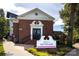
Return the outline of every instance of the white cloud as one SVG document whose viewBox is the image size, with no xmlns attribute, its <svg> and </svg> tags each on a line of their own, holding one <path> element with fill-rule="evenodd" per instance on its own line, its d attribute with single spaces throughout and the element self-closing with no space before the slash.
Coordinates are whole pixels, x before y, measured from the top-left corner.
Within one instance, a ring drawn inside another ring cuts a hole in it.
<svg viewBox="0 0 79 59">
<path fill-rule="evenodd" d="M 4 9 L 5 11 L 9 11 L 15 13 L 19 15 L 27 11 L 29 10 L 22 7 L 16 7 L 15 4 L 16 3 L 19 1 L 21 2 L 25 0 L 1 0 L 0 4 L 0 8 Z"/>
<path fill-rule="evenodd" d="M 55 21 L 54 25 L 64 25 L 63 21 L 60 17 L 59 19 Z"/>
<path fill-rule="evenodd" d="M 13 5 L 12 8 L 11 7 L 8 11 L 15 13 L 19 15 L 27 11 L 29 11 L 21 7 L 17 7 Z"/>
<path fill-rule="evenodd" d="M 29 1 L 30 0 L 0 0 L 0 8 L 2 8 L 6 11 L 9 11 L 19 15 L 23 13 L 28 11 L 29 9 L 21 7 L 19 7 L 15 6 L 15 3 L 21 3 L 25 2 L 25 3 Z M 60 18 L 56 21 L 55 21 L 54 25 L 62 25 L 63 23 L 63 22 Z M 41 0 L 37 1 L 39 2 Z M 46 1 L 47 1 L 48 0 L 46 0 Z"/>
</svg>

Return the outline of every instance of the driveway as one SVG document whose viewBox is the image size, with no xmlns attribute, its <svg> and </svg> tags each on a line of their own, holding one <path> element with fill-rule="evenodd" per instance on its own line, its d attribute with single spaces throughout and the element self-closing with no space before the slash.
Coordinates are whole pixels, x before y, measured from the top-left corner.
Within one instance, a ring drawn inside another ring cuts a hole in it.
<svg viewBox="0 0 79 59">
<path fill-rule="evenodd" d="M 70 51 L 70 52 L 65 55 L 66 56 L 79 56 L 79 43 L 76 43 L 71 46 L 75 47 L 76 48 Z"/>
<path fill-rule="evenodd" d="M 34 56 L 32 54 L 25 50 L 24 51 L 24 47 L 22 46 L 16 46 L 13 42 L 9 41 L 6 41 L 6 39 L 3 43 L 4 51 L 5 49 L 6 56 Z"/>
</svg>

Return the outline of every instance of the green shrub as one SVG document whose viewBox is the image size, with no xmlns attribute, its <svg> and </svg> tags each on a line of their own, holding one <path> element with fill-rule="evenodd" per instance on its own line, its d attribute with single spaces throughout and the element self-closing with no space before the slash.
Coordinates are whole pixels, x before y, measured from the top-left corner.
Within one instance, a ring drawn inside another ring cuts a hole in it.
<svg viewBox="0 0 79 59">
<path fill-rule="evenodd" d="M 31 53 L 35 54 L 37 51 L 35 48 L 28 48 L 27 51 L 29 51 Z"/>
<path fill-rule="evenodd" d="M 65 52 L 69 50 L 66 48 L 59 48 L 59 51 L 62 51 Z"/>
<path fill-rule="evenodd" d="M 0 44 L 0 56 L 1 56 L 5 55 L 3 47 L 3 43 L 1 41 Z"/>
<path fill-rule="evenodd" d="M 64 47 L 60 48 L 59 47 L 57 54 L 59 55 L 63 55 L 67 53 L 69 50 L 70 52 L 70 48 Z"/>
<path fill-rule="evenodd" d="M 64 55 L 66 53 L 62 51 L 58 51 L 57 54 L 58 55 Z"/>
<path fill-rule="evenodd" d="M 29 49 L 25 49 L 34 55 L 39 56 L 47 56 L 50 55 L 46 52 L 37 51 L 37 49 L 35 48 L 27 48 Z"/>
<path fill-rule="evenodd" d="M 4 56 L 5 55 L 4 51 L 0 51 L 0 56 Z"/>
<path fill-rule="evenodd" d="M 38 52 L 37 51 L 36 56 L 48 56 L 50 55 L 46 52 Z"/>
</svg>

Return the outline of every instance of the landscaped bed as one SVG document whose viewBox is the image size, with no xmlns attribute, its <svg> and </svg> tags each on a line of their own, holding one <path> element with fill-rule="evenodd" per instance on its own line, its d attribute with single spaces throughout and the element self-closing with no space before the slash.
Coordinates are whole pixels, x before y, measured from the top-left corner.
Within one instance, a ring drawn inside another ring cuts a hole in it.
<svg viewBox="0 0 79 59">
<path fill-rule="evenodd" d="M 3 45 L 2 41 L 0 41 L 0 56 L 4 56 L 5 55 Z"/>
<path fill-rule="evenodd" d="M 26 49 L 26 50 L 36 56 L 49 56 L 49 54 L 47 52 L 39 51 L 35 48 L 30 48 Z"/>
<path fill-rule="evenodd" d="M 52 49 L 43 49 L 31 48 L 26 49 L 26 50 L 36 56 L 63 56 L 72 49 L 68 48 L 62 47 L 64 48 Z"/>
</svg>

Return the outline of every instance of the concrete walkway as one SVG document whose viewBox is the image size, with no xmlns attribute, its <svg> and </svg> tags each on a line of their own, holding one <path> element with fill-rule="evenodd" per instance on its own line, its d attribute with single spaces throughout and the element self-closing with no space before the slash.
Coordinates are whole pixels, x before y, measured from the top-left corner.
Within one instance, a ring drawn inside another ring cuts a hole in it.
<svg viewBox="0 0 79 59">
<path fill-rule="evenodd" d="M 6 39 L 3 43 L 4 51 L 5 49 L 6 56 L 33 56 L 33 55 L 25 50 L 24 51 L 24 47 L 20 46 L 16 46 L 13 42 L 9 41 L 6 41 Z"/>
</svg>

